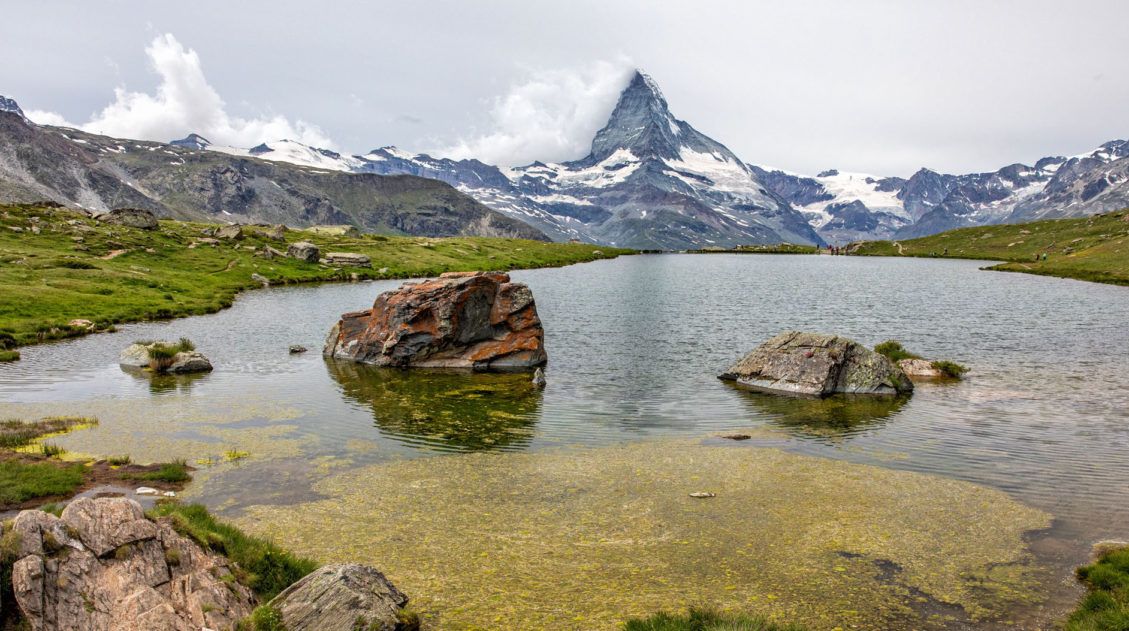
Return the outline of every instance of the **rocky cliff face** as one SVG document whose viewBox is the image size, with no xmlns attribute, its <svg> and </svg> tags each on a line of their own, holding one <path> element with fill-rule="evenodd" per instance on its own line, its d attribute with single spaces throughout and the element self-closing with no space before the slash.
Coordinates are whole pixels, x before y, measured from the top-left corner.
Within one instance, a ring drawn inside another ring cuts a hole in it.
<svg viewBox="0 0 1129 631">
<path fill-rule="evenodd" d="M 254 223 L 284 223 L 296 226 L 323 224 L 350 224 L 369 231 L 429 236 L 498 236 L 546 240 L 546 236 L 536 228 L 492 210 L 442 182 L 408 175 L 385 177 L 370 173 L 343 173 L 203 149 L 211 145 L 195 134 L 173 144 L 116 139 L 75 130 L 35 125 L 13 111 L 0 111 L 0 201 L 27 202 L 49 200 L 98 212 L 120 207 L 142 208 L 166 218 Z"/>
</svg>

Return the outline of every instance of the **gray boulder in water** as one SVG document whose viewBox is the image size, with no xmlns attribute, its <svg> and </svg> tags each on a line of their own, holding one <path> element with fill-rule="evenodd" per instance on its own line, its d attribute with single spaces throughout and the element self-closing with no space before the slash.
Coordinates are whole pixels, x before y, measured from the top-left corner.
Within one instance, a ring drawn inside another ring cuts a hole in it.
<svg viewBox="0 0 1129 631">
<path fill-rule="evenodd" d="M 322 567 L 290 586 L 273 599 L 269 605 L 278 611 L 287 631 L 318 631 L 359 629 L 387 631 L 408 631 L 419 628 L 417 619 L 403 611 L 409 598 L 401 592 L 380 572 L 372 567 L 356 564 L 336 564 Z"/>
<path fill-rule="evenodd" d="M 788 395 L 821 397 L 836 394 L 895 395 L 912 392 L 913 384 L 900 368 L 887 358 L 850 339 L 838 336 L 789 331 L 773 337 L 740 360 L 719 376 L 720 379 L 734 381 L 741 386 L 760 391 Z"/>
</svg>

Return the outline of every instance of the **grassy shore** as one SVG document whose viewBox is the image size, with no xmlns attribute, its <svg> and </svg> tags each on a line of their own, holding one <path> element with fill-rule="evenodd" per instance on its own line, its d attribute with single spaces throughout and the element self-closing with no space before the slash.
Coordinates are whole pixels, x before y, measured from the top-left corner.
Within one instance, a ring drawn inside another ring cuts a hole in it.
<svg viewBox="0 0 1129 631">
<path fill-rule="evenodd" d="M 1028 273 L 1129 286 L 1129 212 L 1124 210 L 1090 217 L 1041 221 L 1023 224 L 1009 224 L 960 229 L 911 240 L 864 242 L 852 253 L 861 255 L 935 257 L 998 260 L 1005 262 L 988 269 Z"/>
<path fill-rule="evenodd" d="M 100 223 L 75 210 L 26 205 L 0 205 L 0 296 L 0 351 L 11 351 L 14 347 L 107 329 L 113 324 L 211 313 L 230 306 L 237 292 L 262 286 L 262 282 L 251 277 L 255 273 L 273 284 L 430 276 L 449 271 L 498 270 L 560 266 L 626 254 L 632 251 L 585 244 L 564 244 L 512 239 L 399 237 L 375 235 L 340 236 L 295 230 L 285 232 L 285 241 L 273 240 L 252 230 L 244 230 L 244 239 L 211 241 L 204 232 L 215 225 L 161 220 L 159 230 L 149 231 Z M 372 267 L 334 267 L 264 254 L 266 246 L 285 252 L 288 243 L 305 240 L 317 244 L 322 252 L 346 252 L 368 255 Z M 70 325 L 73 320 L 86 320 L 91 324 Z"/>
</svg>

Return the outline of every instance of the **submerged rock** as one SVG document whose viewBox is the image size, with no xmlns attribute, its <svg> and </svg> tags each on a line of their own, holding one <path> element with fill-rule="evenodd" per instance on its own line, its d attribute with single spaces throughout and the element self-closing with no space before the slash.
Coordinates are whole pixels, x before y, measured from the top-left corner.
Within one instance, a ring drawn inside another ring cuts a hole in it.
<svg viewBox="0 0 1129 631">
<path fill-rule="evenodd" d="M 921 359 L 902 359 L 897 362 L 898 367 L 908 376 L 912 378 L 923 378 L 927 379 L 940 378 L 944 376 L 942 372 L 934 367 L 932 361 Z"/>
<path fill-rule="evenodd" d="M 157 219 L 150 211 L 142 209 L 130 208 L 119 208 L 100 214 L 95 218 L 99 222 L 136 228 L 146 230 L 156 230 L 159 226 Z"/>
<path fill-rule="evenodd" d="M 539 367 L 535 370 L 532 382 L 536 387 L 542 388 L 547 385 L 547 381 L 544 372 L 542 368 Z"/>
<path fill-rule="evenodd" d="M 821 397 L 839 393 L 875 395 L 894 395 L 912 392 L 913 384 L 903 372 L 887 358 L 850 339 L 838 336 L 789 331 L 770 339 L 740 360 L 719 376 L 720 379 L 736 381 L 738 385 L 762 391 L 780 394 Z"/>
<path fill-rule="evenodd" d="M 361 629 L 375 631 L 411 631 L 419 628 L 418 624 L 401 612 L 408 602 L 408 597 L 398 590 L 382 573 L 371 567 L 357 564 L 340 564 L 326 566 L 314 571 L 286 589 L 268 604 L 278 611 L 287 631 L 321 631 Z"/>
<path fill-rule="evenodd" d="M 287 249 L 287 256 L 310 263 L 317 263 L 320 257 L 320 249 L 314 244 L 307 241 L 299 241 L 289 245 Z"/>
<path fill-rule="evenodd" d="M 136 501 L 123 498 L 80 498 L 67 505 L 60 518 L 38 510 L 21 512 L 13 523 L 21 544 L 11 573 L 16 606 L 33 631 L 54 629 L 83 630 L 140 630 L 195 631 L 202 628 L 228 629 L 250 614 L 256 601 L 252 591 L 235 581 L 227 559 L 200 548 L 197 544 L 175 532 L 167 520 L 148 521 Z"/>
<path fill-rule="evenodd" d="M 444 273 L 440 278 L 417 283 L 406 283 L 396 290 L 383 293 L 377 298 L 372 309 L 344 314 L 328 335 L 324 351 L 327 356 L 383 366 L 491 370 L 524 369 L 544 365 L 548 359 L 543 344 L 544 333 L 536 309 L 532 293 L 525 284 L 511 283 L 508 274 L 497 272 Z"/>
<path fill-rule="evenodd" d="M 289 353 L 294 354 L 298 354 L 307 352 L 307 348 L 303 346 L 299 345 L 291 345 L 289 348 Z"/>
</svg>

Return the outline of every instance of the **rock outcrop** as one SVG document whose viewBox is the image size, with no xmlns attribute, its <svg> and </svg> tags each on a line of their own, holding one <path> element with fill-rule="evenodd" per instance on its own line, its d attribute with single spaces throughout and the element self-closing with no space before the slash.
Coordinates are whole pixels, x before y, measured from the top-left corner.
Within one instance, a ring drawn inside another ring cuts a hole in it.
<svg viewBox="0 0 1129 631">
<path fill-rule="evenodd" d="M 317 263 L 319 258 L 321 258 L 321 252 L 316 245 L 307 241 L 299 241 L 291 244 L 286 249 L 286 256 L 310 263 Z"/>
<path fill-rule="evenodd" d="M 821 397 L 836 394 L 894 395 L 912 392 L 913 385 L 905 374 L 887 358 L 852 340 L 839 336 L 789 331 L 773 337 L 740 360 L 718 377 L 722 379 L 736 381 L 738 385 L 761 391 L 792 395 Z"/>
<path fill-rule="evenodd" d="M 178 534 L 167 520 L 150 521 L 146 519 L 139 504 L 126 498 L 80 498 L 67 505 L 60 518 L 38 510 L 20 512 L 11 526 L 19 542 L 18 557 L 12 568 L 12 584 L 17 606 L 32 631 L 63 629 L 78 631 L 112 630 L 193 631 L 204 629 L 230 629 L 250 613 L 256 602 L 252 592 L 236 581 L 228 559 L 200 548 L 197 544 Z"/>
<path fill-rule="evenodd" d="M 157 372 L 164 372 L 178 374 L 195 373 L 212 371 L 213 367 L 207 357 L 196 351 L 179 351 L 168 361 L 156 367 Z M 176 346 L 177 342 L 134 343 L 122 351 L 119 356 L 119 365 L 124 367 L 137 369 L 154 368 L 154 363 L 149 353 L 150 348 L 157 345 L 170 346 Z"/>
<path fill-rule="evenodd" d="M 110 224 L 126 226 L 146 230 L 156 230 L 159 226 L 157 219 L 150 211 L 142 209 L 132 208 L 119 208 L 97 215 L 97 221 Z"/>
<path fill-rule="evenodd" d="M 470 369 L 483 371 L 525 369 L 543 365 L 548 360 L 543 343 L 544 334 L 531 290 L 525 285 L 511 282 L 508 274 L 497 272 L 445 273 L 437 279 L 406 283 L 396 290 L 383 293 L 377 298 L 372 309 L 344 314 L 329 334 L 324 351 L 327 356 L 383 366 Z"/>
<path fill-rule="evenodd" d="M 219 239 L 232 240 L 240 240 L 244 238 L 244 235 L 242 226 L 238 224 L 227 224 L 229 225 L 224 225 L 215 230 L 214 236 Z"/>
<path fill-rule="evenodd" d="M 370 267 L 371 267 L 371 259 L 366 255 L 354 253 L 330 252 L 325 254 L 325 264 L 332 266 Z"/>
<path fill-rule="evenodd" d="M 290 586 L 268 604 L 278 611 L 287 631 L 323 631 L 360 629 L 375 631 L 410 631 L 418 628 L 418 621 L 403 612 L 408 600 L 383 574 L 371 567 L 355 564 L 342 564 L 322 567 Z"/>
</svg>

